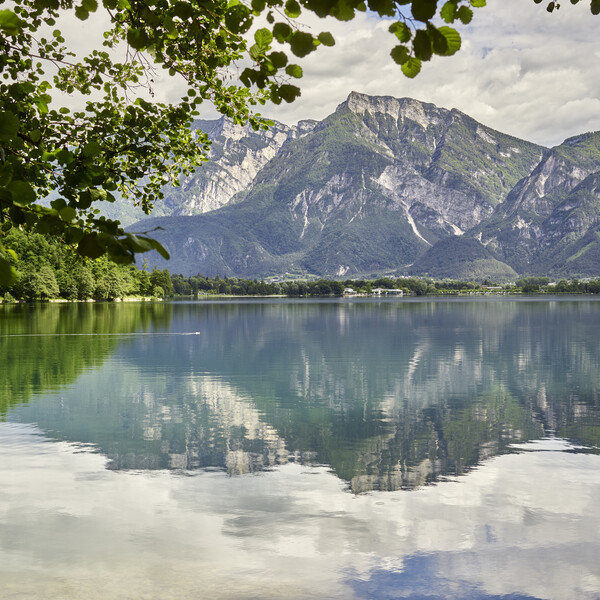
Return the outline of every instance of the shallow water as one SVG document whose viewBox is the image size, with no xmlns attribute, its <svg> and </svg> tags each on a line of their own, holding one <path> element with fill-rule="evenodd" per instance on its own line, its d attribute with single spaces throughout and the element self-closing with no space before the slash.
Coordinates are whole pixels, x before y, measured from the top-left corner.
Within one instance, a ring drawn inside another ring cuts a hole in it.
<svg viewBox="0 0 600 600">
<path fill-rule="evenodd" d="M 138 305 L 0 306 L 0 598 L 331 598 L 600 599 L 600 302 L 588 299 L 513 300 L 492 298 L 472 300 L 237 301 Z"/>
</svg>

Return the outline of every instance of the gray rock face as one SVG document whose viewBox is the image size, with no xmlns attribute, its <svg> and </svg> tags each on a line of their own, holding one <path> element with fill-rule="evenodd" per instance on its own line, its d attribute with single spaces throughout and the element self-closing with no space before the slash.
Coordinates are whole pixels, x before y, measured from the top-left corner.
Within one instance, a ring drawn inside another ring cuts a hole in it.
<svg viewBox="0 0 600 600">
<path fill-rule="evenodd" d="M 234 124 L 230 119 L 223 117 L 216 121 L 196 121 L 194 127 L 207 133 L 212 143 L 208 162 L 197 169 L 192 175 L 182 178 L 179 188 L 169 188 L 165 190 L 164 213 L 173 216 L 200 214 L 218 209 L 230 202 L 236 194 L 246 191 L 251 185 L 258 172 L 274 157 L 286 142 L 309 133 L 314 126 L 314 122 L 304 121 L 294 128 L 277 122 L 267 130 L 254 131 L 250 125 L 242 127 Z"/>
<path fill-rule="evenodd" d="M 364 138 L 386 151 L 393 163 L 375 180 L 381 187 L 381 192 L 401 207 L 412 227 L 420 224 L 442 238 L 448 235 L 461 235 L 491 215 L 494 207 L 503 201 L 514 184 L 532 169 L 542 156 L 543 149 L 487 128 L 459 111 L 442 109 L 410 98 L 372 97 L 352 92 L 346 102 L 338 107 L 338 112 L 345 108 L 361 118 Z"/>
<path fill-rule="evenodd" d="M 591 133 L 567 140 L 562 144 L 550 150 L 529 176 L 518 183 L 488 221 L 482 224 L 475 233 L 480 241 L 519 272 L 537 272 L 545 270 L 549 273 L 561 269 L 560 261 L 569 259 L 569 255 L 558 258 L 557 251 L 586 235 L 588 231 L 598 225 L 598 212 L 600 204 L 597 181 L 600 170 L 600 133 Z M 600 264 L 594 271 L 600 273 Z"/>
</svg>

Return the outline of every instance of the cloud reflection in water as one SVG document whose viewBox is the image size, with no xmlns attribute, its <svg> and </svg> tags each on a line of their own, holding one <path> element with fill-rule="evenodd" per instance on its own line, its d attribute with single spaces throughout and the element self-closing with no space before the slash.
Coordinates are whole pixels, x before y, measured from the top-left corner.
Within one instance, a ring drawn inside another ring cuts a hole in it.
<svg viewBox="0 0 600 600">
<path fill-rule="evenodd" d="M 598 561 L 600 521 L 600 456 L 568 452 L 570 445 L 559 439 L 524 445 L 522 452 L 495 457 L 462 478 L 415 490 L 354 495 L 326 468 L 287 464 L 269 472 L 234 478 L 218 472 L 198 472 L 191 476 L 168 471 L 107 471 L 105 457 L 88 447 L 48 440 L 32 425 L 1 423 L 0 432 L 0 588 L 3 597 L 36 599 L 215 598 L 458 598 L 487 600 L 533 598 L 560 600 L 599 598 L 600 588 Z"/>
</svg>

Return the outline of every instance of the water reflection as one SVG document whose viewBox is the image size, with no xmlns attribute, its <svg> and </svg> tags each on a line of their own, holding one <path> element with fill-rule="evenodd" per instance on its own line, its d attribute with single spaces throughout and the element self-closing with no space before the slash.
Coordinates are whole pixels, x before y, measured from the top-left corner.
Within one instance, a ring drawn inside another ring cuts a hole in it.
<svg viewBox="0 0 600 600">
<path fill-rule="evenodd" d="M 19 356 L 19 371 L 7 380 L 37 382 L 9 392 L 10 402 L 67 382 L 71 385 L 10 410 L 9 419 L 36 423 L 54 439 L 93 444 L 108 458 L 110 469 L 222 469 L 233 475 L 258 471 L 289 463 L 326 465 L 355 492 L 412 488 L 446 477 L 463 474 L 488 458 L 511 451 L 511 443 L 539 439 L 550 431 L 596 448 L 600 441 L 600 351 L 597 342 L 600 332 L 600 303 L 591 301 L 545 301 L 417 302 L 395 301 L 287 302 L 256 302 L 175 304 L 146 307 L 111 306 L 109 316 L 90 320 L 97 307 L 77 307 L 87 316 L 74 318 L 66 306 L 59 326 L 38 315 L 39 324 L 28 321 L 30 330 L 75 331 L 125 332 L 167 330 L 168 336 L 97 337 L 69 342 L 64 338 L 28 360 L 29 339 L 0 337 L 6 356 Z M 75 366 L 45 381 L 48 362 Z"/>
<path fill-rule="evenodd" d="M 402 491 L 353 495 L 346 493 L 342 482 L 325 468 L 288 464 L 259 476 L 229 478 L 222 472 L 196 472 L 197 476 L 178 476 L 169 471 L 143 472 L 106 470 L 104 457 L 78 444 L 51 441 L 34 426 L 6 422 L 0 425 L 0 522 L 0 589 L 3 598 L 56 600 L 60 599 L 191 598 L 237 599 L 266 598 L 361 598 L 462 599 L 535 598 L 557 600 L 595 600 L 600 592 L 600 574 L 597 563 L 600 489 L 599 456 L 569 453 L 573 446 L 558 438 L 520 445 L 519 453 L 497 456 L 459 480 L 406 493 Z"/>
<path fill-rule="evenodd" d="M 0 305 L 0 420 L 4 417 L 9 407 L 25 402 L 34 394 L 52 390 L 73 383 L 80 374 L 95 366 L 99 366 L 119 345 L 119 340 L 115 335 L 133 332 L 163 331 L 168 327 L 172 309 L 170 305 L 146 304 L 131 306 L 104 303 L 78 304 Z"/>
</svg>

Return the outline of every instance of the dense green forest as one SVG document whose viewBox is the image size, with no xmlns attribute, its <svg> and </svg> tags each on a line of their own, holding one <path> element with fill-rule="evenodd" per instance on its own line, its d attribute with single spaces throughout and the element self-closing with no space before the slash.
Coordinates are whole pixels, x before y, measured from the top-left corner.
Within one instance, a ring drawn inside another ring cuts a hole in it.
<svg viewBox="0 0 600 600">
<path fill-rule="evenodd" d="M 40 300 L 62 298 L 69 300 L 82 300 L 91 299 L 106 300 L 131 296 L 161 296 L 172 293 L 171 280 L 167 271 L 157 271 L 149 273 L 146 269 L 139 269 L 132 265 L 117 265 L 104 256 L 95 260 L 83 260 L 75 255 L 70 249 L 54 238 L 39 234 L 28 234 L 13 228 L 3 240 L 5 248 L 13 251 L 15 255 L 6 255 L 17 270 L 17 281 L 8 288 L 0 288 L 0 295 L 6 299 Z"/>
<path fill-rule="evenodd" d="M 96 260 L 82 259 L 76 256 L 63 244 L 51 237 L 39 234 L 28 234 L 13 228 L 3 240 L 4 246 L 10 251 L 4 255 L 17 269 L 17 281 L 9 287 L 0 287 L 0 301 L 27 300 L 111 300 L 128 297 L 159 298 L 178 296 L 216 295 L 251 296 L 279 295 L 290 296 L 341 296 L 348 287 L 357 293 L 369 294 L 378 289 L 400 289 L 406 294 L 422 296 L 427 295 L 498 292 L 519 293 L 600 293 L 600 279 L 585 281 L 578 280 L 553 282 L 544 277 L 525 277 L 510 285 L 496 286 L 490 280 L 482 283 L 449 280 L 435 281 L 430 279 L 382 277 L 374 280 L 302 280 L 269 282 L 235 278 L 173 275 L 166 269 L 162 270 L 116 264 L 104 256 Z"/>
</svg>

